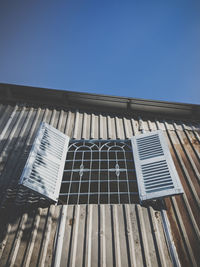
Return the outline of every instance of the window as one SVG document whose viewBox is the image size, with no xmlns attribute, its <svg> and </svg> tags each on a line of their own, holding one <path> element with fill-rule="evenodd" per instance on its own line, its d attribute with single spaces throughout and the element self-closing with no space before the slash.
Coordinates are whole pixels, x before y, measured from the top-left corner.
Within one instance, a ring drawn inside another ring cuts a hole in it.
<svg viewBox="0 0 200 267">
<path fill-rule="evenodd" d="M 138 201 L 138 195 L 137 184 L 134 165 L 132 148 L 130 140 L 75 140 L 70 142 L 66 160 L 59 198 L 63 203 L 70 204 L 79 204 L 92 203 L 97 204 L 106 203 L 132 203 Z"/>
<path fill-rule="evenodd" d="M 70 146 L 68 137 L 56 129 L 46 123 L 42 123 L 37 134 L 20 180 L 20 184 L 42 195 L 55 202 L 60 198 L 60 201 L 65 204 L 73 204 L 94 203 L 98 204 L 105 203 L 134 203 L 138 202 L 138 195 L 141 202 L 144 201 L 184 193 L 165 139 L 162 131 L 156 131 L 132 137 L 131 140 L 78 140 L 70 141 Z"/>
</svg>

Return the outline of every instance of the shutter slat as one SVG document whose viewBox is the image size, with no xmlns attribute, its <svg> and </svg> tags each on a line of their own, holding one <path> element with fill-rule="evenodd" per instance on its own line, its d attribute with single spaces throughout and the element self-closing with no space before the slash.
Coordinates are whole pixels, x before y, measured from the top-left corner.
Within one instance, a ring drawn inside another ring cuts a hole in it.
<svg viewBox="0 0 200 267">
<path fill-rule="evenodd" d="M 155 199 L 164 197 L 183 193 L 183 189 L 181 184 L 170 153 L 167 143 L 163 134 L 161 130 L 157 130 L 149 133 L 142 134 L 132 137 L 132 142 L 134 159 L 138 185 L 139 195 L 141 202 L 147 200 Z"/>
<path fill-rule="evenodd" d="M 48 124 L 43 122 L 40 126 L 28 158 L 22 174 L 20 180 L 20 184 L 38 193 L 47 198 L 57 202 L 59 194 L 63 173 L 64 167 L 68 146 L 69 141 L 69 137 L 65 135 L 61 132 Z"/>
</svg>

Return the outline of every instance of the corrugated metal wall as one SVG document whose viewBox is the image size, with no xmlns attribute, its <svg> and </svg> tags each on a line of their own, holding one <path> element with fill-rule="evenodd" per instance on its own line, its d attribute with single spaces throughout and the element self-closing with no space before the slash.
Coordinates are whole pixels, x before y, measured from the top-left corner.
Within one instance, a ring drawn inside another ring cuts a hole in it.
<svg viewBox="0 0 200 267">
<path fill-rule="evenodd" d="M 139 205 L 92 205 L 86 206 L 84 205 L 64 207 L 66 214 L 65 229 L 63 237 L 63 243 L 61 259 L 61 266 L 146 266 L 172 266 L 167 247 L 163 231 L 161 218 L 159 212 L 155 211 L 151 208 L 143 208 Z"/>
<path fill-rule="evenodd" d="M 161 128 L 165 132 L 175 164 L 185 191 L 184 195 L 166 199 L 167 213 L 172 231 L 172 235 L 179 257 L 182 266 L 198 266 L 200 262 L 199 255 L 200 248 L 199 215 L 199 197 L 200 159 L 199 139 L 200 124 L 193 122 L 186 122 L 152 118 L 137 117 L 131 116 L 124 117 L 112 114 L 82 112 L 77 110 L 58 110 L 47 108 L 22 105 L 13 106 L 2 104 L 0 108 L 0 173 L 1 207 L 0 266 L 51 266 L 56 250 L 55 242 L 56 238 L 56 230 L 64 219 L 65 227 L 61 259 L 62 266 L 161 266 L 170 266 L 171 262 L 164 236 L 160 211 L 156 211 L 151 207 L 146 208 L 139 205 L 104 205 L 100 206 L 90 205 L 56 207 L 52 205 L 49 208 L 44 200 L 25 190 L 18 189 L 17 183 L 23 168 L 37 129 L 41 121 L 45 121 L 75 139 L 124 139 L 129 138 L 134 134 L 139 134 L 142 129 L 149 131 Z"/>
</svg>

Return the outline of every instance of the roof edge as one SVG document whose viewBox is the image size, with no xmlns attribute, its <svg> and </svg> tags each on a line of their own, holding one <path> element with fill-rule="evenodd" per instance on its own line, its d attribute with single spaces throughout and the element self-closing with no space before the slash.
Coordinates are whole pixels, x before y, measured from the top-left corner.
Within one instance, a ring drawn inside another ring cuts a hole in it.
<svg viewBox="0 0 200 267">
<path fill-rule="evenodd" d="M 74 107 L 92 110 L 111 111 L 120 113 L 124 112 L 131 113 L 135 112 L 139 113 L 146 114 L 152 113 L 152 115 L 161 116 L 165 115 L 171 117 L 180 117 L 184 119 L 200 120 L 200 105 L 195 104 L 191 104 L 171 102 L 155 100 L 149 100 L 134 98 L 113 96 L 69 91 L 50 89 L 30 86 L 0 83 L 0 97 L 3 101 L 18 102 L 24 102 L 38 104 L 44 104 L 62 107 Z"/>
</svg>

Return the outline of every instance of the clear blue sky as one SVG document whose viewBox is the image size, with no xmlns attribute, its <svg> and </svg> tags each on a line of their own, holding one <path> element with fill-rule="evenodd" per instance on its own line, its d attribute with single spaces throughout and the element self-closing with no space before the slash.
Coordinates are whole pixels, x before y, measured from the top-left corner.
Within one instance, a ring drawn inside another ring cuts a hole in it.
<svg viewBox="0 0 200 267">
<path fill-rule="evenodd" d="M 84 0 L 48 1 L 6 1 L 0 0 L 0 82 L 28 85 L 49 88 L 133 97 L 140 98 L 181 102 L 200 104 L 200 0 L 194 1 L 169 1 L 129 0 L 119 1 L 110 0 L 92 1 Z"/>
</svg>

